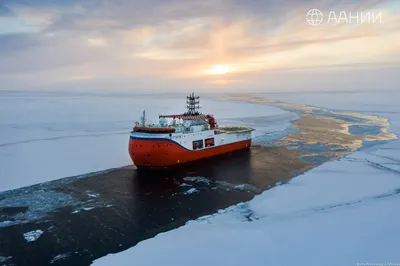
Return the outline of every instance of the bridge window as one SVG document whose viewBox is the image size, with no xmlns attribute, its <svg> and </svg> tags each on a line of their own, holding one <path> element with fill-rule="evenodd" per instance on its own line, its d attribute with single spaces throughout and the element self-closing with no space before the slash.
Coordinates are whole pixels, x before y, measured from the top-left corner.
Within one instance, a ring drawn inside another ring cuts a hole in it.
<svg viewBox="0 0 400 266">
<path fill-rule="evenodd" d="M 193 150 L 202 149 L 203 147 L 203 140 L 195 140 L 197 141 L 193 141 Z"/>
<path fill-rule="evenodd" d="M 206 139 L 205 140 L 205 147 L 211 147 L 215 145 L 214 140 L 214 138 L 208 138 Z"/>
</svg>

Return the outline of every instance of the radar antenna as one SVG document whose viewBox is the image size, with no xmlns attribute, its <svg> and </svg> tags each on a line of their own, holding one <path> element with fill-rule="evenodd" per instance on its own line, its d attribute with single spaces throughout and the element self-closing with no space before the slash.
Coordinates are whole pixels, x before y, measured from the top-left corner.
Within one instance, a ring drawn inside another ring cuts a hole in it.
<svg viewBox="0 0 400 266">
<path fill-rule="evenodd" d="M 200 109 L 200 105 L 199 96 L 195 96 L 194 93 L 193 93 L 188 96 L 187 97 L 187 104 L 186 109 L 187 107 L 187 113 L 186 111 L 185 115 L 200 115 L 201 113 L 197 112 L 199 111 L 196 111 Z"/>
</svg>

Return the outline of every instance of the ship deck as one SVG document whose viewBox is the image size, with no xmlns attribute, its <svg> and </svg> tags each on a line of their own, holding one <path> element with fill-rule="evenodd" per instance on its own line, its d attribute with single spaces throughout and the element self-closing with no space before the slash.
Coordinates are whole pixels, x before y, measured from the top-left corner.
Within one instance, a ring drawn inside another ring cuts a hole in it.
<svg viewBox="0 0 400 266">
<path fill-rule="evenodd" d="M 236 133 L 245 132 L 254 131 L 254 129 L 252 128 L 247 127 L 229 126 L 220 126 L 218 129 L 218 133 Z"/>
</svg>

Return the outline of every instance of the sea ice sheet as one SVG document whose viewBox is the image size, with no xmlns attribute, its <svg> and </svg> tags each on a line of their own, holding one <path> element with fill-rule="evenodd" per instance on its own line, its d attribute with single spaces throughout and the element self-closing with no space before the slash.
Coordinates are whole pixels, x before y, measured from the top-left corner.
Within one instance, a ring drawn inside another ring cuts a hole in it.
<svg viewBox="0 0 400 266">
<path fill-rule="evenodd" d="M 2 92 L 0 96 L 0 178 L 0 191 L 8 190 L 74 175 L 129 165 L 132 163 L 127 152 L 127 141 L 135 120 L 137 121 L 145 108 L 148 122 L 157 122 L 158 115 L 164 113 L 183 113 L 186 95 L 136 95 L 100 94 L 48 93 L 24 93 Z M 283 111 L 277 108 L 263 105 L 234 102 L 219 101 L 208 97 L 202 97 L 201 101 L 204 112 L 211 112 L 221 124 L 247 120 L 242 117 L 253 117 L 264 116 L 264 123 L 254 124 L 259 131 L 268 130 L 285 129 L 294 115 L 289 112 Z"/>
<path fill-rule="evenodd" d="M 253 266 L 270 265 L 318 265 L 322 264 L 330 266 L 375 263 L 387 264 L 400 262 L 398 243 L 400 228 L 400 140 L 394 140 L 381 145 L 376 145 L 356 152 L 337 161 L 326 163 L 281 185 L 264 192 L 248 202 L 239 204 L 190 222 L 180 228 L 160 234 L 153 238 L 141 242 L 132 248 L 117 254 L 111 254 L 97 260 L 92 264 L 97 266 L 114 264 L 129 265 L 133 259 L 140 265 L 186 265 L 189 259 L 192 266 L 215 265 L 249 265 Z M 400 135 L 400 107 L 394 99 L 400 98 L 400 92 L 397 98 L 391 94 L 380 93 L 378 98 L 374 93 L 351 93 L 353 94 L 339 93 L 317 93 L 272 95 L 275 99 L 358 112 L 362 112 L 381 115 L 390 118 L 392 132 Z M 157 249 L 157 256 L 149 256 L 153 251 Z M 174 256 L 177 249 L 183 256 Z M 201 257 L 197 254 L 208 254 Z"/>
</svg>

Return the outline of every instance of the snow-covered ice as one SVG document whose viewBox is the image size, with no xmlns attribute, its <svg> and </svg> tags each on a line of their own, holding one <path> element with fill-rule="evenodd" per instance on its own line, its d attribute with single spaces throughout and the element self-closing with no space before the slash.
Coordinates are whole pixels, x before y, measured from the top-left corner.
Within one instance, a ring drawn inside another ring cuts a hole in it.
<svg viewBox="0 0 400 266">
<path fill-rule="evenodd" d="M 253 185 L 249 184 L 234 184 L 224 181 L 216 181 L 215 184 L 217 186 L 213 187 L 214 189 L 219 188 L 226 189 L 224 190 L 229 190 L 233 189 L 245 191 L 253 191 L 258 193 L 261 192 L 260 189 Z"/>
<path fill-rule="evenodd" d="M 239 184 L 241 185 L 237 185 L 233 187 L 238 190 L 251 191 L 258 191 L 260 190 L 256 187 L 252 185 L 248 184 Z"/>
<path fill-rule="evenodd" d="M 0 191 L 8 190 L 70 176 L 128 165 L 132 163 L 127 152 L 127 144 L 130 130 L 145 108 L 149 122 L 156 122 L 159 114 L 183 112 L 187 95 L 134 95 L 54 93 L 0 92 Z M 265 120 L 264 124 L 255 125 L 257 130 L 255 134 L 264 134 L 265 130 L 272 131 L 283 130 L 288 126 L 295 115 L 277 108 L 263 105 L 234 102 L 219 101 L 208 97 L 201 97 L 202 112 L 213 113 L 221 125 L 239 122 L 245 123 L 243 117 L 260 117 Z"/>
<path fill-rule="evenodd" d="M 400 141 L 396 140 L 378 145 L 370 145 L 337 161 L 327 163 L 291 180 L 262 193 L 249 202 L 239 204 L 187 223 L 182 227 L 141 242 L 136 246 L 123 252 L 98 259 L 93 265 L 130 265 L 134 260 L 137 265 L 186 265 L 190 259 L 191 265 L 317 265 L 355 265 L 359 263 L 400 263 L 398 244 L 400 225 Z M 11 189 L 64 177 L 126 165 L 131 163 L 126 151 L 127 137 L 133 122 L 145 108 L 149 119 L 155 119 L 159 113 L 173 113 L 182 111 L 182 96 L 139 96 L 51 94 L 1 93 L 0 101 L 0 191 Z M 279 100 L 386 117 L 391 121 L 391 131 L 400 134 L 400 92 L 380 93 L 334 93 L 276 94 L 267 96 Z M 204 110 L 212 110 L 222 125 L 233 123 L 256 127 L 255 137 L 265 140 L 273 140 L 287 134 L 290 122 L 297 118 L 296 114 L 259 104 L 222 102 L 203 97 L 202 102 Z M 210 181 L 199 177 L 189 177 L 184 180 L 192 186 L 210 185 Z M 28 242 L 37 240 L 44 231 L 36 230 L 23 235 Z M 229 189 L 250 189 L 244 184 L 218 184 Z M 91 210 L 94 206 L 88 205 L 74 211 Z M 358 134 L 363 134 L 363 128 L 354 128 Z M 366 128 L 370 133 L 376 132 L 374 128 Z M 3 226 L 16 221 L 3 221 Z M 94 194 L 88 191 L 88 198 L 93 198 Z M 244 113 L 253 119 L 244 119 Z"/>
<path fill-rule="evenodd" d="M 199 190 L 195 188 L 191 188 L 183 193 L 186 195 L 193 194 L 194 193 L 198 193 L 199 191 Z"/>
<path fill-rule="evenodd" d="M 400 225 L 400 140 L 395 140 L 379 145 L 371 145 L 337 161 L 326 163 L 302 175 L 262 193 L 249 202 L 239 204 L 205 217 L 189 222 L 184 226 L 141 242 L 134 247 L 120 253 L 106 256 L 95 261 L 92 265 L 130 265 L 133 260 L 139 265 L 187 265 L 188 261 L 193 265 L 330 265 L 354 265 L 365 263 L 400 263 L 398 244 Z M 400 107 L 394 99 L 400 99 L 400 93 L 381 94 L 377 97 L 360 93 L 348 94 L 333 93 L 329 95 L 322 93 L 320 101 L 317 92 L 310 97 L 299 94 L 288 96 L 290 101 L 337 109 L 378 115 L 388 117 L 392 123 L 391 131 L 400 135 Z M 284 95 L 274 95 L 277 100 L 284 100 Z"/>
<path fill-rule="evenodd" d="M 66 258 L 70 255 L 70 253 L 66 253 L 64 254 L 60 254 L 54 257 L 50 262 L 50 264 L 52 264 L 58 261 L 62 260 Z"/>
<path fill-rule="evenodd" d="M 15 223 L 15 221 L 6 220 L 1 222 L 0 223 L 0 227 L 5 227 L 11 225 Z"/>
<path fill-rule="evenodd" d="M 0 256 L 0 263 L 6 262 L 8 260 L 12 259 L 12 256 L 6 256 L 8 257 Z"/>
<path fill-rule="evenodd" d="M 184 181 L 196 183 L 201 183 L 210 184 L 210 180 L 204 177 L 186 177 L 182 179 L 186 180 Z"/>
<path fill-rule="evenodd" d="M 74 210 L 70 213 L 75 214 L 79 213 L 83 210 L 84 211 L 88 211 L 93 209 L 96 207 L 92 206 L 85 206 L 87 207 L 82 207 Z"/>
<path fill-rule="evenodd" d="M 41 230 L 37 230 L 29 232 L 23 234 L 24 237 L 27 242 L 32 242 L 37 240 L 43 233 L 43 231 Z"/>
<path fill-rule="evenodd" d="M 202 187 L 200 186 L 206 185 L 207 187 L 211 187 L 211 189 L 223 189 L 227 191 L 231 190 L 250 191 L 258 193 L 262 192 L 262 190 L 261 190 L 255 186 L 250 184 L 234 184 L 224 181 L 213 181 L 208 179 L 204 177 L 187 177 L 183 178 L 187 183 L 182 183 L 179 187 L 185 188 L 195 186 Z M 185 191 L 184 194 L 189 194 L 196 193 L 200 192 L 200 190 L 196 188 L 193 187 Z"/>
<path fill-rule="evenodd" d="M 138 265 L 185 265 L 187 258 L 197 257 L 190 264 L 195 265 L 292 265 L 316 265 L 322 262 L 326 265 L 353 265 L 364 262 L 395 262 L 400 260 L 397 243 L 400 230 L 400 180 L 397 174 L 376 169 L 365 163 L 344 160 L 326 164 L 294 179 L 290 182 L 267 191 L 253 199 L 247 206 L 249 213 L 253 213 L 258 218 L 249 222 L 237 217 L 242 208 L 234 207 L 229 211 L 216 214 L 200 222 L 190 223 L 176 230 L 161 234 L 154 238 L 141 242 L 135 247 L 116 255 L 109 255 L 95 262 L 94 265 L 108 265 L 113 264 L 128 265 L 133 257 Z M 174 256 L 174 250 L 178 250 L 186 256 Z M 157 256 L 150 256 L 153 250 L 157 250 Z M 209 255 L 195 257 L 200 253 Z"/>
</svg>

